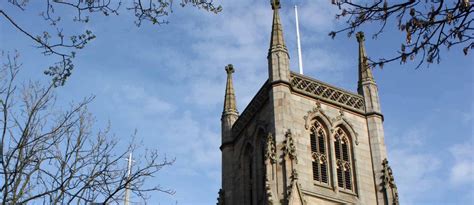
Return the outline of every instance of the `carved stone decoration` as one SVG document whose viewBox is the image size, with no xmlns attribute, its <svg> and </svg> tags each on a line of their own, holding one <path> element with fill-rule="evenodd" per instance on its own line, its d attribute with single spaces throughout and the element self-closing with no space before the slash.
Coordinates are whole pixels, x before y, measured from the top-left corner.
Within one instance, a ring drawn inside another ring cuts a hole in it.
<svg viewBox="0 0 474 205">
<path fill-rule="evenodd" d="M 317 108 L 320 109 L 321 107 L 321 103 L 319 99 L 316 99 L 316 103 L 315 103 Z"/>
<path fill-rule="evenodd" d="M 359 134 L 355 133 L 355 144 L 358 145 L 359 145 L 358 135 Z"/>
<path fill-rule="evenodd" d="M 225 200 L 224 190 L 220 189 L 218 193 L 219 195 L 217 199 L 218 200 L 217 205 L 225 205 L 225 201 L 224 198 Z"/>
<path fill-rule="evenodd" d="M 344 111 L 342 107 L 340 107 L 339 110 L 339 115 L 332 119 L 331 121 L 334 123 L 338 121 L 340 121 L 344 119 Z"/>
<path fill-rule="evenodd" d="M 268 205 L 273 205 L 273 200 L 271 190 L 270 184 L 268 178 L 266 178 L 265 181 L 266 200 Z"/>
<path fill-rule="evenodd" d="M 321 99 L 360 113 L 365 113 L 365 105 L 363 96 L 340 89 L 319 81 L 314 79 L 291 72 L 291 88 L 296 91 L 316 98 Z"/>
<path fill-rule="evenodd" d="M 287 192 L 288 198 L 287 196 L 288 201 L 291 197 L 292 192 L 292 188 L 298 180 L 298 174 L 296 170 L 297 169 L 293 169 L 291 173 L 290 179 L 291 179 L 290 185 L 288 187 Z"/>
<path fill-rule="evenodd" d="M 277 163 L 276 162 L 276 149 L 272 133 L 269 133 L 266 140 L 265 158 L 265 160 L 269 160 L 271 164 Z"/>
<path fill-rule="evenodd" d="M 298 174 L 296 170 L 297 169 L 293 169 L 290 177 L 291 181 L 290 185 L 288 187 L 287 195 L 286 204 L 298 204 L 305 205 L 307 204 L 303 193 L 301 191 L 301 186 L 298 182 Z"/>
<path fill-rule="evenodd" d="M 291 178 L 292 183 L 297 181 L 298 179 L 298 174 L 295 168 L 294 170 L 293 168 Z"/>
<path fill-rule="evenodd" d="M 334 126 L 331 130 L 332 134 L 334 131 L 336 126 L 340 124 L 344 124 L 347 126 L 345 127 L 349 129 L 354 133 L 352 133 L 354 136 L 354 141 L 356 145 L 359 145 L 358 134 L 354 130 L 352 123 L 349 122 L 351 121 L 346 120 L 344 113 L 344 110 L 341 106 L 339 110 L 339 115 L 331 119 L 331 123 L 332 122 Z"/>
<path fill-rule="evenodd" d="M 309 110 L 306 116 L 304 116 L 305 124 L 305 129 L 309 129 L 310 127 L 309 121 L 312 119 L 309 119 L 311 115 L 311 114 L 319 112 L 319 108 L 317 107 L 313 108 L 310 112 Z"/>
<path fill-rule="evenodd" d="M 314 117 L 318 115 L 321 116 L 326 119 L 329 120 L 329 119 L 322 109 L 321 108 L 321 104 L 319 100 L 317 100 L 316 105 L 312 110 L 308 111 L 306 116 L 303 117 L 305 121 L 305 129 L 307 129 L 307 130 L 311 128 L 311 119 L 312 121 Z"/>
<path fill-rule="evenodd" d="M 278 0 L 273 0 L 271 1 L 272 9 L 280 9 L 281 8 L 280 1 Z"/>
<path fill-rule="evenodd" d="M 383 185 L 386 197 L 386 198 L 390 201 L 386 202 L 392 205 L 399 205 L 399 199 L 397 187 L 395 183 L 395 182 L 391 167 L 389 166 L 388 161 L 387 159 L 384 159 L 382 163 L 383 167 Z"/>
<path fill-rule="evenodd" d="M 284 142 L 284 148 L 283 146 L 285 156 L 288 156 L 291 160 L 295 160 L 296 164 L 297 162 L 296 149 L 292 135 L 291 131 L 289 128 L 288 130 L 285 134 L 286 138 Z"/>
</svg>

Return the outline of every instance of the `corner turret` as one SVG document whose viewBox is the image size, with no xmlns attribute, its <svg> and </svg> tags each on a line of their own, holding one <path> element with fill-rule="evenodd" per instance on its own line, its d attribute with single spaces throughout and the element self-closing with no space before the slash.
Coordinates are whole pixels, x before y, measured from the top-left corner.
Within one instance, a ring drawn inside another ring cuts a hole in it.
<svg viewBox="0 0 474 205">
<path fill-rule="evenodd" d="M 396 189 L 392 190 L 389 186 L 385 179 L 387 178 L 387 154 L 384 139 L 383 116 L 381 112 L 378 92 L 378 88 L 376 84 L 371 70 L 367 62 L 367 56 L 365 50 L 364 41 L 365 41 L 363 32 L 358 32 L 356 35 L 359 46 L 359 75 L 358 90 L 359 94 L 363 95 L 365 103 L 367 124 L 372 161 L 372 167 L 374 171 L 374 176 L 377 200 L 377 204 L 398 204 L 398 196 L 394 196 L 393 193 L 396 193 Z M 394 181 L 390 181 L 390 186 L 394 185 Z"/>
<path fill-rule="evenodd" d="M 227 74 L 227 78 L 223 111 L 221 119 L 221 130 L 222 142 L 221 146 L 222 158 L 222 188 L 219 193 L 220 195 L 219 199 L 223 205 L 227 201 L 232 201 L 232 174 L 233 170 L 232 163 L 233 150 L 232 146 L 227 146 L 232 143 L 233 139 L 232 132 L 232 127 L 235 122 L 239 116 L 236 105 L 236 101 L 232 78 L 232 74 L 235 72 L 233 65 L 229 64 L 224 68 Z"/>
</svg>

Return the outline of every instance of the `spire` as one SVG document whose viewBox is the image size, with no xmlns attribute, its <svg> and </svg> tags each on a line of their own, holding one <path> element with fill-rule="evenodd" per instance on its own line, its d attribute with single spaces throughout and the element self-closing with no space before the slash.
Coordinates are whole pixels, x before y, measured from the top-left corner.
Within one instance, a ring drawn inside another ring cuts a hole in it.
<svg viewBox="0 0 474 205">
<path fill-rule="evenodd" d="M 223 111 L 221 119 L 221 143 L 222 143 L 220 148 L 222 152 L 222 193 L 222 199 L 220 195 L 219 198 L 225 202 L 232 202 L 233 200 L 232 190 L 234 189 L 232 179 L 234 171 L 233 166 L 234 161 L 233 146 L 234 137 L 232 132 L 232 128 L 239 116 L 237 111 L 235 95 L 233 86 L 232 75 L 234 71 L 232 64 L 228 64 L 225 68 L 227 75 L 227 79 Z"/>
<path fill-rule="evenodd" d="M 359 31 L 356 35 L 357 40 L 359 44 L 359 80 L 358 85 L 359 91 L 361 88 L 363 83 L 366 82 L 373 82 L 375 83 L 372 72 L 367 62 L 367 57 L 364 44 L 365 40 L 364 33 Z"/>
<path fill-rule="evenodd" d="M 225 67 L 225 68 L 227 75 L 227 79 L 225 95 L 224 107 L 223 114 L 231 113 L 233 114 L 237 114 L 238 112 L 236 106 L 235 92 L 234 91 L 232 77 L 232 73 L 234 73 L 234 69 L 232 64 L 230 64 Z"/>
<path fill-rule="evenodd" d="M 275 49 L 283 49 L 286 53 L 287 51 L 283 36 L 283 31 L 281 22 L 279 14 L 279 9 L 281 8 L 280 1 L 281 0 L 272 0 L 271 5 L 272 5 L 273 13 L 273 17 L 272 30 L 270 46 L 270 52 L 271 52 Z"/>
<path fill-rule="evenodd" d="M 280 4 L 280 0 L 272 0 L 271 4 L 273 11 L 273 19 L 271 36 L 269 52 L 267 58 L 269 65 L 269 80 L 271 83 L 275 82 L 279 82 L 290 83 L 289 59 L 288 49 L 286 48 L 283 36 L 283 29 L 280 18 L 279 14 Z"/>
<path fill-rule="evenodd" d="M 359 44 L 359 74 L 358 89 L 358 93 L 364 96 L 365 101 L 366 113 L 377 113 L 381 116 L 380 104 L 378 94 L 378 89 L 376 84 L 371 70 L 368 64 L 364 45 L 364 41 L 365 41 L 363 32 L 359 32 L 355 35 Z"/>
</svg>

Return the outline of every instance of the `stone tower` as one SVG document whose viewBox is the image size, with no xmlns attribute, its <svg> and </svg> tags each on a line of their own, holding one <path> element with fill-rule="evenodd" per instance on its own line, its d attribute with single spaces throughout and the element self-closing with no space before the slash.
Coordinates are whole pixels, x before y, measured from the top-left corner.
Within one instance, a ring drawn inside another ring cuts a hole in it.
<svg viewBox="0 0 474 205">
<path fill-rule="evenodd" d="M 360 32 L 356 35 L 359 46 L 359 70 L 358 93 L 347 91 L 309 77 L 291 72 L 289 68 L 289 55 L 285 43 L 279 14 L 280 4 L 279 0 L 273 0 L 271 5 L 273 10 L 273 19 L 270 46 L 268 54 L 268 78 L 240 116 L 237 110 L 232 77 L 235 68 L 231 65 L 226 66 L 227 78 L 224 106 L 221 120 L 222 124 L 222 188 L 219 192 L 218 205 L 252 205 L 281 204 L 285 205 L 324 204 L 398 205 L 398 194 L 391 170 L 388 164 L 384 141 L 383 118 L 380 107 L 377 86 L 368 64 L 364 44 L 364 35 Z"/>
</svg>

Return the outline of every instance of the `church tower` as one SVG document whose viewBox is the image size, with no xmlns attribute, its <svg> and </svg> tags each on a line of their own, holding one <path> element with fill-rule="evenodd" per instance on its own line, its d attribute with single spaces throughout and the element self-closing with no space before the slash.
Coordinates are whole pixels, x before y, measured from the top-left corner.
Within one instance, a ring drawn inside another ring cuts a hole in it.
<svg viewBox="0 0 474 205">
<path fill-rule="evenodd" d="M 273 11 L 273 19 L 268 56 L 268 79 L 240 115 L 237 110 L 232 77 L 235 68 L 231 65 L 226 66 L 227 82 L 225 93 L 224 107 L 221 119 L 222 127 L 222 187 L 219 192 L 218 205 L 278 205 L 347 204 L 374 205 L 398 205 L 398 195 L 392 172 L 387 160 L 386 148 L 384 143 L 383 116 L 381 112 L 377 86 L 368 64 L 364 44 L 364 35 L 360 32 L 356 35 L 359 46 L 359 71 L 358 92 L 354 93 L 297 73 L 291 72 L 289 68 L 289 55 L 284 41 L 283 28 L 280 18 L 280 0 L 273 0 L 271 4 Z"/>
</svg>

